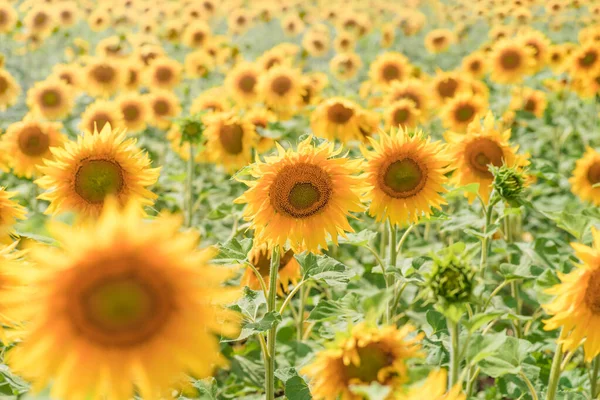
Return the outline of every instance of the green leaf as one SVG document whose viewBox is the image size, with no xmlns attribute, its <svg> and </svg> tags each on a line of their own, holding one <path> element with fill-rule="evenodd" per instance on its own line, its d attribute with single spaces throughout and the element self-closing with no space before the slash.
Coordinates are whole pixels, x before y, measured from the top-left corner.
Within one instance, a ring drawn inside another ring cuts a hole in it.
<svg viewBox="0 0 600 400">
<path fill-rule="evenodd" d="M 433 310 L 428 310 L 426 314 L 426 319 L 428 323 L 432 328 L 432 332 L 427 335 L 429 336 L 434 335 L 438 332 L 447 331 L 446 320 L 443 314 L 437 311 Z"/>
<path fill-rule="evenodd" d="M 368 385 L 351 385 L 350 388 L 351 392 L 364 398 L 370 400 L 383 400 L 387 399 L 390 393 L 391 389 L 389 386 L 382 385 L 377 382 L 375 382 Z"/>
<path fill-rule="evenodd" d="M 506 263 L 501 264 L 499 268 L 498 273 L 503 276 L 505 280 L 528 279 L 536 278 L 542 271 L 539 267 L 532 265 L 527 258 L 523 258 L 521 264 L 518 265 Z"/>
<path fill-rule="evenodd" d="M 239 241 L 238 239 L 234 238 L 219 247 L 219 253 L 212 261 L 217 264 L 237 264 L 244 263 L 246 259 L 248 254 L 252 247 L 252 239 L 246 238 Z"/>
<path fill-rule="evenodd" d="M 302 377 L 297 375 L 285 381 L 285 394 L 288 400 L 308 400 L 313 399 L 307 384 Z"/>
<path fill-rule="evenodd" d="M 467 361 L 472 365 L 476 364 L 481 361 L 496 354 L 498 349 L 504 344 L 507 339 L 507 335 L 504 332 L 500 333 L 490 333 L 485 335 L 479 334 L 473 335 L 469 343 L 466 354 Z"/>
<path fill-rule="evenodd" d="M 483 373 L 495 378 L 508 374 L 516 374 L 520 372 L 524 361 L 528 356 L 533 346 L 529 341 L 507 336 L 497 349 L 495 354 L 484 358 L 479 364 Z"/>
<path fill-rule="evenodd" d="M 487 312 L 483 314 L 477 314 L 464 323 L 465 327 L 472 333 L 474 332 L 487 323 L 499 318 L 504 315 L 504 311 L 494 311 L 490 312 Z"/>
<path fill-rule="evenodd" d="M 263 316 L 259 321 L 253 322 L 248 323 L 243 326 L 243 330 L 251 330 L 252 334 L 260 332 L 264 332 L 270 329 L 274 326 L 278 324 L 282 321 L 282 317 L 278 312 L 274 311 L 270 311 Z"/>
<path fill-rule="evenodd" d="M 357 312 L 347 306 L 347 301 L 343 298 L 339 300 L 330 300 L 326 299 L 320 300 L 314 309 L 310 313 L 306 321 L 316 322 L 329 321 L 341 318 L 353 317 L 357 315 Z"/>
<path fill-rule="evenodd" d="M 363 247 L 369 245 L 369 243 L 377 237 L 378 233 L 373 231 L 367 230 L 366 229 L 356 233 L 349 233 L 346 238 L 341 237 L 339 240 L 339 244 L 348 244 Z"/>
<path fill-rule="evenodd" d="M 317 256 L 311 253 L 301 253 L 303 254 L 295 255 L 295 257 L 301 266 L 303 279 L 307 280 L 310 279 L 323 281 L 327 284 L 332 286 L 339 285 L 344 285 L 348 283 L 350 278 L 353 275 L 351 271 L 347 269 L 345 265 L 336 260 L 325 255 Z"/>
</svg>

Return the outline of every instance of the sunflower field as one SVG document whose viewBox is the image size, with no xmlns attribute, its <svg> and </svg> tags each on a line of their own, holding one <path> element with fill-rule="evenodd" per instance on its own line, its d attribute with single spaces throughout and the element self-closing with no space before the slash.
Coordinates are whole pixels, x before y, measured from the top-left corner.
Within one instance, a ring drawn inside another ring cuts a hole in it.
<svg viewBox="0 0 600 400">
<path fill-rule="evenodd" d="M 600 400 L 600 0 L 0 0 L 0 399 L 47 400 L 236 400 Z"/>
</svg>

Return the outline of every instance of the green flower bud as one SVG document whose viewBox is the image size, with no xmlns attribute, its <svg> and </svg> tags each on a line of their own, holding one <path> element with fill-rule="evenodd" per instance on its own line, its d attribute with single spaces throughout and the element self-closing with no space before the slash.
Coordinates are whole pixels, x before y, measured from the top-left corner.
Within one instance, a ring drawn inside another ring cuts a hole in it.
<svg viewBox="0 0 600 400">
<path fill-rule="evenodd" d="M 174 122 L 178 125 L 181 133 L 181 141 L 194 144 L 200 143 L 202 138 L 205 127 L 199 114 L 178 119 Z"/>
<path fill-rule="evenodd" d="M 438 258 L 434 258 L 434 263 L 431 272 L 427 278 L 427 285 L 433 296 L 436 302 L 448 303 L 450 304 L 467 302 L 470 298 L 475 284 L 475 272 L 467 261 L 458 255 L 450 248 L 443 252 L 443 257 Z"/>
<path fill-rule="evenodd" d="M 494 176 L 493 187 L 496 193 L 505 201 L 512 205 L 518 204 L 526 185 L 526 180 L 524 170 L 513 167 L 509 167 L 505 165 L 498 167 L 489 167 Z"/>
</svg>

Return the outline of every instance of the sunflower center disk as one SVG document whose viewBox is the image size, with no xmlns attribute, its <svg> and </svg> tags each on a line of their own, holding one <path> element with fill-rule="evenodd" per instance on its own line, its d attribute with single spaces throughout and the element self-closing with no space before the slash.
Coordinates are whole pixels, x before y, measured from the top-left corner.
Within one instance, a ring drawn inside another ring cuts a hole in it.
<svg viewBox="0 0 600 400">
<path fill-rule="evenodd" d="M 581 59 L 581 65 L 588 67 L 594 64 L 596 61 L 598 57 L 596 53 L 591 51 L 589 51 L 585 53 L 585 54 Z"/>
<path fill-rule="evenodd" d="M 594 315 L 600 315 L 600 270 L 596 270 L 591 273 L 586 290 L 584 300 L 587 307 L 591 310 Z"/>
<path fill-rule="evenodd" d="M 590 184 L 593 185 L 600 183 L 600 162 L 594 162 L 589 168 L 587 173 L 587 177 Z"/>
<path fill-rule="evenodd" d="M 243 136 L 244 132 L 241 126 L 237 124 L 230 125 L 225 125 L 220 129 L 219 134 L 219 139 L 221 144 L 227 153 L 235 155 L 240 154 L 243 150 Z"/>
<path fill-rule="evenodd" d="M 139 108 L 134 105 L 127 105 L 122 110 L 125 120 L 130 121 L 134 121 L 138 118 L 139 114 Z"/>
<path fill-rule="evenodd" d="M 94 132 L 94 124 L 98 132 L 101 132 L 105 125 L 110 122 L 110 119 L 108 115 L 101 113 L 97 113 L 92 119 L 90 123 L 91 126 L 89 127 L 91 132 Z"/>
<path fill-rule="evenodd" d="M 534 100 L 530 99 L 529 98 L 526 102 L 524 107 L 523 107 L 525 111 L 532 112 L 534 112 L 536 109 L 536 103 Z"/>
<path fill-rule="evenodd" d="M 336 124 L 344 124 L 348 122 L 354 115 L 354 111 L 350 108 L 346 107 L 341 103 L 337 103 L 329 107 L 327 111 L 327 116 L 329 121 Z"/>
<path fill-rule="evenodd" d="M 450 98 L 454 96 L 458 87 L 458 82 L 454 79 L 451 78 L 446 80 L 439 83 L 438 88 L 438 92 L 441 97 L 446 98 Z"/>
<path fill-rule="evenodd" d="M 385 81 L 389 81 L 396 80 L 400 78 L 400 71 L 398 67 L 398 66 L 392 64 L 388 64 L 383 67 L 382 71 L 382 75 Z"/>
<path fill-rule="evenodd" d="M 399 109 L 394 112 L 394 120 L 396 124 L 400 124 L 406 122 L 408 119 L 410 114 L 408 110 L 406 109 Z"/>
<path fill-rule="evenodd" d="M 164 115 L 168 114 L 169 110 L 169 106 L 167 102 L 163 100 L 159 100 L 154 103 L 154 104 L 153 108 L 156 114 L 159 115 Z"/>
<path fill-rule="evenodd" d="M 124 183 L 123 174 L 121 166 L 115 162 L 107 160 L 86 160 L 79 168 L 76 173 L 75 180 L 75 190 L 78 195 L 86 201 L 93 204 L 98 204 L 103 202 L 108 195 L 117 194 L 123 189 Z"/>
<path fill-rule="evenodd" d="M 292 83 L 289 77 L 285 76 L 279 76 L 272 81 L 271 88 L 273 92 L 280 96 L 283 96 L 288 93 L 292 86 Z"/>
<path fill-rule="evenodd" d="M 502 161 L 504 154 L 501 147 L 496 143 L 489 139 L 479 139 L 469 145 L 466 151 L 469 161 L 469 163 L 475 173 L 485 178 L 493 178 L 493 174 L 489 170 L 489 166 L 490 164 L 498 167 L 502 165 Z"/>
<path fill-rule="evenodd" d="M 114 79 L 115 75 L 115 71 L 110 66 L 106 66 L 100 65 L 102 66 L 97 66 L 93 71 L 93 75 L 96 79 L 98 81 L 102 83 L 109 83 Z"/>
<path fill-rule="evenodd" d="M 43 92 L 41 96 L 42 102 L 45 106 L 50 107 L 54 107 L 60 104 L 60 100 L 61 100 L 59 93 L 53 90 L 48 90 Z"/>
<path fill-rule="evenodd" d="M 380 347 L 376 342 L 363 347 L 356 349 L 360 359 L 360 365 L 351 364 L 345 367 L 345 372 L 348 380 L 357 379 L 365 383 L 370 383 L 378 380 L 378 374 L 380 370 L 392 364 L 393 360 L 393 356 L 382 349 Z"/>
<path fill-rule="evenodd" d="M 502 56 L 500 59 L 501 64 L 503 68 L 511 70 L 519 67 L 521 63 L 521 58 L 520 54 L 515 51 L 510 50 L 512 51 L 506 51 Z"/>
<path fill-rule="evenodd" d="M 158 68 L 156 75 L 158 81 L 161 82 L 169 82 L 172 78 L 173 74 L 171 70 L 168 67 Z"/>
<path fill-rule="evenodd" d="M 256 78 L 253 76 L 249 75 L 245 75 L 240 78 L 239 83 L 239 87 L 243 92 L 248 93 L 252 93 L 254 92 L 254 88 L 256 84 Z"/>
<path fill-rule="evenodd" d="M 422 189 L 426 182 L 426 173 L 416 161 L 410 158 L 405 158 L 393 162 L 386 167 L 380 181 L 380 186 L 383 191 L 390 196 L 396 198 L 405 198 L 410 197 L 416 194 Z"/>
<path fill-rule="evenodd" d="M 469 120 L 474 116 L 475 112 L 472 106 L 470 105 L 463 105 L 457 110 L 456 115 L 457 119 L 460 121 L 464 122 Z"/>
<path fill-rule="evenodd" d="M 332 182 L 330 177 L 327 172 L 315 165 L 309 164 L 298 164 L 296 165 L 284 167 L 278 174 L 270 188 L 269 193 L 270 201 L 272 205 L 278 212 L 294 218 L 307 218 L 317 213 L 325 207 L 329 202 L 332 190 Z"/>
<path fill-rule="evenodd" d="M 37 127 L 31 127 L 24 130 L 19 136 L 18 142 L 20 150 L 26 155 L 32 157 L 37 157 L 45 154 L 48 150 L 50 144 L 50 140 L 48 136 Z"/>
<path fill-rule="evenodd" d="M 0 76 L 0 94 L 6 92 L 9 86 L 8 82 L 5 78 Z"/>
</svg>

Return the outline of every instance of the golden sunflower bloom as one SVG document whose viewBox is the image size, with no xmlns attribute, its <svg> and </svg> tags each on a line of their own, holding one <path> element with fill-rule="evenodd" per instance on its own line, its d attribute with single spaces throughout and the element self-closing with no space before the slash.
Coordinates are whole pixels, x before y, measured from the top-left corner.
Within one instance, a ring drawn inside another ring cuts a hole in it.
<svg viewBox="0 0 600 400">
<path fill-rule="evenodd" d="M 10 73 L 4 69 L 0 68 L 0 111 L 5 111 L 9 107 L 16 103 L 21 92 L 21 89 L 19 85 Z"/>
<path fill-rule="evenodd" d="M 536 90 L 525 87 L 513 90 L 511 101 L 509 105 L 509 109 L 515 111 L 521 110 L 529 112 L 533 114 L 538 118 L 542 118 L 547 105 L 546 94 L 542 91 Z"/>
<path fill-rule="evenodd" d="M 141 94 L 133 93 L 123 94 L 116 98 L 115 102 L 120 110 L 122 115 L 122 122 L 124 126 L 129 134 L 143 131 L 147 126 L 146 122 L 149 117 L 151 111 L 148 103 L 145 97 Z M 99 128 L 100 132 L 103 127 Z"/>
<path fill-rule="evenodd" d="M 546 36 L 542 32 L 535 30 L 533 30 L 520 35 L 519 34 L 518 38 L 525 46 L 532 50 L 533 57 L 535 62 L 534 65 L 534 73 L 543 69 L 546 65 L 549 53 L 550 42 Z"/>
<path fill-rule="evenodd" d="M 59 79 L 74 89 L 81 89 L 82 85 L 81 68 L 76 64 L 58 64 L 53 67 L 53 71 L 51 76 Z"/>
<path fill-rule="evenodd" d="M 519 83 L 525 75 L 533 73 L 536 63 L 532 49 L 528 47 L 523 46 L 521 41 L 507 40 L 501 40 L 494 45 L 490 57 L 491 79 L 496 82 L 500 83 L 509 84 Z"/>
<path fill-rule="evenodd" d="M 403 393 L 396 397 L 396 400 L 420 400 L 424 399 L 431 400 L 466 400 L 466 396 L 462 391 L 461 385 L 457 384 L 448 391 L 446 390 L 448 381 L 446 369 L 441 369 L 436 371 L 432 371 L 422 385 L 415 385 L 409 389 L 407 393 Z"/>
<path fill-rule="evenodd" d="M 9 243 L 12 241 L 10 235 L 14 226 L 18 220 L 24 220 L 27 213 L 27 210 L 16 201 L 12 199 L 18 193 L 14 192 L 8 192 L 4 187 L 0 187 L 0 242 L 5 243 Z"/>
<path fill-rule="evenodd" d="M 41 5 L 32 8 L 26 15 L 23 21 L 23 25 L 27 28 L 27 31 L 31 33 L 40 37 L 44 37 L 48 35 L 53 30 L 56 25 L 56 21 L 52 13 L 49 12 L 45 6 Z"/>
<path fill-rule="evenodd" d="M 558 341 L 566 351 L 575 351 L 585 338 L 583 345 L 586 361 L 592 361 L 600 352 L 600 339 L 597 335 L 595 328 L 600 322 L 600 232 L 592 226 L 593 243 L 591 247 L 576 243 L 571 244 L 575 251 L 575 255 L 583 262 L 578 264 L 574 270 L 567 274 L 558 273 L 561 282 L 545 292 L 556 296 L 551 302 L 542 306 L 551 318 L 545 321 L 545 330 L 552 330 L 562 327 L 562 333 Z"/>
<path fill-rule="evenodd" d="M 216 87 L 214 88 L 208 89 L 199 94 L 192 102 L 190 109 L 190 114 L 197 114 L 208 111 L 213 112 L 221 112 L 228 111 L 233 107 L 225 94 L 224 95 L 225 90 L 221 87 Z"/>
<path fill-rule="evenodd" d="M 108 124 L 115 129 L 122 128 L 124 124 L 123 121 L 123 116 L 120 109 L 115 103 L 104 100 L 97 100 L 88 106 L 82 114 L 79 126 L 80 131 L 93 133 L 95 130 L 102 131 L 107 124 Z"/>
<path fill-rule="evenodd" d="M 394 326 L 389 326 L 381 328 L 361 324 L 353 327 L 349 337 L 341 338 L 317 354 L 315 361 L 302 369 L 301 373 L 307 375 L 311 381 L 311 395 L 318 400 L 359 400 L 364 397 L 352 393 L 350 385 L 368 385 L 375 382 L 390 387 L 392 393 L 408 381 L 408 360 L 421 356 L 419 342 L 423 337 L 422 333 L 409 338 L 414 330 L 412 326 L 406 325 L 399 329 Z M 387 398 L 392 399 L 392 394 Z"/>
<path fill-rule="evenodd" d="M 447 131 L 444 136 L 448 144 L 454 170 L 451 181 L 454 185 L 461 186 L 474 183 L 479 183 L 479 194 L 484 201 L 488 201 L 492 189 L 493 175 L 489 170 L 489 164 L 498 167 L 504 164 L 510 167 L 523 167 L 529 164 L 526 156 L 518 155 L 518 146 L 511 147 L 509 141 L 511 133 L 510 129 L 501 132 L 495 125 L 494 116 L 489 111 L 482 124 L 479 120 L 473 121 L 469 126 L 466 134 Z M 469 192 L 467 197 L 471 203 L 477 196 Z"/>
<path fill-rule="evenodd" d="M 302 102 L 303 89 L 301 83 L 301 75 L 299 71 L 289 67 L 283 66 L 275 66 L 262 75 L 259 84 L 259 91 L 266 105 L 284 119 L 288 118 L 295 112 L 298 105 Z"/>
<path fill-rule="evenodd" d="M 53 149 L 54 160 L 47 160 L 40 170 L 45 175 L 34 182 L 47 192 L 38 197 L 51 203 L 45 213 L 52 214 L 68 211 L 76 212 L 82 217 L 97 217 L 101 213 L 107 196 L 114 196 L 120 205 L 134 202 L 140 206 L 151 205 L 156 196 L 146 188 L 157 182 L 160 168 L 150 168 L 150 158 L 135 146 L 135 139 L 125 139 L 125 132 L 112 129 L 107 123 L 101 131 L 85 132 L 74 141 L 65 142 L 64 148 Z"/>
<path fill-rule="evenodd" d="M 165 90 L 157 90 L 148 94 L 147 96 L 151 111 L 149 123 L 161 129 L 166 130 L 171 126 L 173 118 L 178 116 L 181 112 L 181 107 L 179 99 L 176 94 L 171 91 Z"/>
<path fill-rule="evenodd" d="M 197 49 L 202 48 L 210 39 L 212 33 L 209 26 L 203 21 L 194 21 L 194 23 L 187 26 L 183 33 L 183 43 L 188 46 Z"/>
<path fill-rule="evenodd" d="M 572 192 L 585 201 L 589 201 L 595 205 L 600 205 L 600 187 L 595 187 L 600 181 L 600 154 L 591 148 L 588 148 L 586 152 L 581 159 L 577 160 L 573 174 L 573 175 L 569 180 Z"/>
<path fill-rule="evenodd" d="M 206 127 L 204 134 L 207 141 L 205 152 L 210 160 L 216 164 L 224 166 L 229 173 L 233 173 L 250 163 L 252 156 L 252 148 L 257 138 L 253 124 L 245 118 L 237 116 L 233 113 L 226 112 L 206 116 L 204 120 Z"/>
<path fill-rule="evenodd" d="M 306 33 L 303 38 L 302 43 L 303 48 L 313 57 L 322 57 L 326 55 L 329 51 L 330 43 L 328 32 L 326 33 L 314 30 L 311 30 Z"/>
<path fill-rule="evenodd" d="M 131 91 L 138 91 L 139 87 L 142 82 L 142 75 L 143 65 L 139 61 L 131 59 L 122 63 L 123 74 L 126 76 L 123 89 Z"/>
<path fill-rule="evenodd" d="M 222 305 L 234 299 L 235 293 L 220 286 L 230 275 L 228 270 L 210 265 L 214 250 L 196 250 L 198 236 L 192 233 L 179 233 L 180 222 L 177 217 L 163 216 L 150 223 L 141 220 L 136 206 L 121 211 L 112 203 L 102 214 L 97 223 L 80 229 L 53 225 L 53 233 L 62 248 L 38 246 L 31 251 L 31 257 L 39 265 L 24 274 L 32 293 L 20 306 L 20 318 L 28 322 L 23 341 L 9 353 L 8 359 L 13 370 L 33 381 L 35 391 L 51 385 L 51 397 L 69 400 L 86 398 L 124 400 L 132 398 L 136 390 L 145 399 L 160 398 L 187 373 L 199 378 L 210 376 L 215 367 L 225 364 L 215 334 L 235 334 L 236 315 L 223 309 Z"/>
<path fill-rule="evenodd" d="M 400 127 L 404 129 L 409 128 L 413 128 L 421 121 L 421 112 L 416 107 L 413 101 L 405 98 L 396 101 L 390 104 L 384 111 L 384 117 L 386 130 L 391 130 L 389 129 Z"/>
<path fill-rule="evenodd" d="M 264 136 L 261 136 L 257 128 L 266 129 L 269 123 L 277 121 L 277 118 L 275 114 L 264 108 L 254 108 L 245 113 L 244 118 L 250 122 L 253 125 L 258 138 L 256 145 L 256 151 L 260 154 L 267 152 L 275 147 L 275 139 Z"/>
<path fill-rule="evenodd" d="M 240 63 L 228 73 L 225 79 L 225 84 L 230 95 L 237 104 L 244 107 L 251 106 L 254 104 L 259 102 L 258 84 L 262 70 L 256 64 L 248 63 Z"/>
<path fill-rule="evenodd" d="M 408 78 L 410 74 L 411 67 L 407 58 L 402 54 L 395 52 L 388 52 L 380 55 L 371 63 L 369 71 L 369 76 L 372 82 L 377 86 L 385 88 L 389 87 L 394 81 L 402 81 Z"/>
<path fill-rule="evenodd" d="M 18 14 L 11 4 L 7 3 L 8 2 L 0 3 L 0 34 L 4 34 L 9 33 L 14 29 L 18 21 Z"/>
<path fill-rule="evenodd" d="M 215 66 L 215 63 L 212 57 L 202 50 L 198 50 L 187 54 L 185 58 L 184 65 L 184 70 L 187 76 L 191 78 L 203 78 L 207 76 L 207 74 L 214 70 Z"/>
<path fill-rule="evenodd" d="M 183 67 L 176 61 L 166 57 L 162 57 L 152 63 L 148 68 L 146 72 L 145 81 L 147 85 L 150 89 L 161 89 L 170 90 L 177 86 L 181 80 Z"/>
<path fill-rule="evenodd" d="M 387 48 L 391 47 L 394 43 L 396 35 L 396 29 L 393 23 L 387 23 L 382 26 L 381 31 L 381 37 L 380 46 L 383 48 Z"/>
<path fill-rule="evenodd" d="M 264 163 L 259 160 L 252 166 L 251 174 L 256 180 L 244 182 L 250 187 L 245 194 L 236 199 L 236 203 L 248 203 L 243 217 L 251 222 L 251 228 L 255 230 L 257 238 L 270 246 L 277 245 L 284 246 L 287 241 L 294 251 L 304 251 L 318 252 L 320 247 L 327 249 L 328 235 L 335 244 L 338 236 L 353 231 L 347 220 L 349 213 L 363 210 L 359 195 L 362 188 L 361 179 L 354 174 L 360 170 L 362 161 L 338 157 L 342 149 L 334 150 L 334 144 L 324 143 L 316 147 L 311 143 L 313 139 L 309 138 L 299 144 L 296 151 L 291 149 L 285 150 L 278 144 L 278 155 L 266 157 Z"/>
<path fill-rule="evenodd" d="M 30 119 L 24 119 L 23 121 L 14 123 L 8 126 L 6 133 L 2 137 L 0 146 L 7 155 L 8 162 L 14 173 L 20 177 L 30 178 L 38 173 L 44 159 L 49 159 L 54 158 L 49 148 L 61 145 L 65 137 L 61 132 L 62 124 L 51 122 L 42 122 Z"/>
<path fill-rule="evenodd" d="M 479 96 L 474 96 L 468 93 L 464 93 L 456 96 L 448 101 L 444 106 L 442 110 L 442 122 L 444 127 L 455 132 L 466 132 L 468 125 L 487 110 L 488 105 L 486 101 Z"/>
<path fill-rule="evenodd" d="M 390 104 L 402 99 L 407 99 L 412 101 L 417 109 L 418 109 L 424 117 L 428 113 L 430 103 L 429 99 L 430 95 L 428 86 L 421 80 L 412 78 L 402 82 L 395 82 L 390 85 L 384 99 L 384 104 Z"/>
<path fill-rule="evenodd" d="M 120 66 L 116 61 L 108 58 L 98 59 L 93 60 L 86 66 L 84 74 L 85 86 L 85 91 L 90 95 L 96 97 L 103 97 L 108 98 L 117 92 L 124 84 L 125 78 L 123 69 Z"/>
<path fill-rule="evenodd" d="M 282 297 L 289 292 L 290 285 L 296 285 L 301 277 L 301 268 L 294 256 L 293 250 L 287 250 L 280 258 L 277 280 L 277 294 Z M 248 255 L 248 260 L 258 271 L 261 275 L 265 283 L 267 291 L 269 288 L 269 281 L 271 254 L 271 250 L 265 243 L 254 246 Z M 261 290 L 261 285 L 256 275 L 252 269 L 248 267 L 245 271 L 240 283 L 241 286 L 247 286 L 253 290 Z"/>
<path fill-rule="evenodd" d="M 433 97 L 437 105 L 441 106 L 454 97 L 461 93 L 472 91 L 471 86 L 471 81 L 464 73 L 454 72 L 448 72 L 438 71 L 433 79 L 430 83 Z"/>
<path fill-rule="evenodd" d="M 442 196 L 447 190 L 442 186 L 449 180 L 444 176 L 449 170 L 450 158 L 444 146 L 439 142 L 432 142 L 419 131 L 412 136 L 405 130 L 392 129 L 390 133 L 381 133 L 379 142 L 369 139 L 374 150 L 370 151 L 364 147 L 360 149 L 367 160 L 364 177 L 367 183 L 366 200 L 370 201 L 369 214 L 373 216 L 379 221 L 389 220 L 393 225 L 403 225 L 410 222 L 415 223 L 423 216 L 428 216 L 432 214 L 432 208 L 440 209 L 442 205 L 446 203 Z"/>
<path fill-rule="evenodd" d="M 575 50 L 571 57 L 569 73 L 574 77 L 580 78 L 585 77 L 596 76 L 600 71 L 600 51 L 598 48 L 598 44 L 593 42 L 588 42 L 580 47 L 579 49 Z"/>
<path fill-rule="evenodd" d="M 356 40 L 355 35 L 344 31 L 339 32 L 334 40 L 334 47 L 337 52 L 342 53 L 349 52 L 353 52 L 356 44 Z"/>
<path fill-rule="evenodd" d="M 464 72 L 474 79 L 481 79 L 485 76 L 488 71 L 488 65 L 487 56 L 482 52 L 478 51 L 471 54 L 467 56 L 462 60 L 461 67 Z"/>
<path fill-rule="evenodd" d="M 329 64 L 331 72 L 335 75 L 337 79 L 344 81 L 355 77 L 358 72 L 362 66 L 362 61 L 359 55 L 355 53 L 341 53 L 336 55 L 331 59 Z"/>
<path fill-rule="evenodd" d="M 451 44 L 455 43 L 457 40 L 456 35 L 451 30 L 445 29 L 436 29 L 431 31 L 426 35 L 425 40 L 425 46 L 428 51 L 435 54 L 440 53 L 447 51 Z"/>
<path fill-rule="evenodd" d="M 75 98 L 75 94 L 71 88 L 61 80 L 51 78 L 44 81 L 38 82 L 27 92 L 27 104 L 32 112 L 44 118 L 52 120 L 61 119 L 67 116 L 71 111 L 74 105 Z"/>
<path fill-rule="evenodd" d="M 361 119 L 361 115 L 368 112 L 352 101 L 339 97 L 335 97 L 322 102 L 311 114 L 311 128 L 314 134 L 318 136 L 332 141 L 338 139 L 344 142 L 355 140 L 364 141 L 366 137 L 371 134 L 371 127 L 364 124 L 365 120 Z"/>
</svg>

